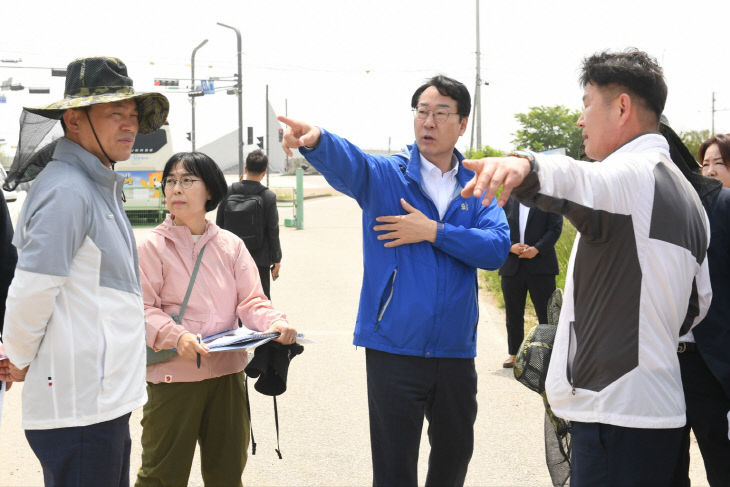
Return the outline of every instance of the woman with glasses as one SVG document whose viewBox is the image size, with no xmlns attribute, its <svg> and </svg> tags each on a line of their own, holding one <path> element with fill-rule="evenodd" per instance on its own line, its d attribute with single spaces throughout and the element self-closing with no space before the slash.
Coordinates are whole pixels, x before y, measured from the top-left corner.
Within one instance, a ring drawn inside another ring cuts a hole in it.
<svg viewBox="0 0 730 487">
<path fill-rule="evenodd" d="M 244 395 L 243 372 L 247 362 L 246 350 L 211 353 L 199 338 L 238 327 L 238 318 L 249 329 L 281 333 L 277 341 L 286 345 L 294 343 L 297 331 L 288 326 L 284 314 L 275 310 L 264 295 L 255 263 L 241 240 L 205 218 L 207 212 L 214 210 L 226 194 L 227 184 L 217 164 L 207 155 L 197 152 L 174 154 L 163 168 L 162 185 L 170 215 L 138 246 L 141 282 L 144 298 L 147 346 L 155 350 L 176 349 L 177 355 L 167 361 L 147 366 L 147 402 L 143 409 L 142 462 L 135 485 L 187 485 L 196 443 L 200 443 L 201 469 L 205 485 L 242 485 L 241 478 L 246 461 L 250 426 Z M 202 253 L 182 319 L 170 316 L 179 314 L 198 259 Z"/>
<path fill-rule="evenodd" d="M 727 166 L 730 165 L 730 134 L 718 134 L 704 141 L 699 149 L 698 157 L 702 167 L 702 173 L 704 176 L 711 177 L 718 179 L 723 183 L 723 187 L 730 187 L 730 168 Z"/>
</svg>

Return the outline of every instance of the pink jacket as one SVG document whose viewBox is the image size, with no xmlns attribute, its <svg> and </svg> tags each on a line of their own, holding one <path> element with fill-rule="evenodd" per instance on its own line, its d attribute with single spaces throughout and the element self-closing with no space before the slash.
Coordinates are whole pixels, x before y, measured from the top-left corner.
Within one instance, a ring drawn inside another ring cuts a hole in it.
<svg viewBox="0 0 730 487">
<path fill-rule="evenodd" d="M 207 222 L 205 232 L 195 244 L 188 227 L 173 225 L 169 215 L 164 222 L 152 230 L 148 238 L 138 245 L 140 272 L 146 320 L 146 341 L 148 346 L 158 349 L 174 349 L 180 336 L 187 331 L 205 336 L 237 327 L 237 317 L 248 328 L 261 331 L 267 330 L 274 321 L 285 319 L 285 315 L 273 309 L 271 302 L 264 296 L 256 265 L 241 239 L 211 222 Z M 202 357 L 200 370 L 195 362 L 178 356 L 167 361 L 147 367 L 147 381 L 152 383 L 167 382 L 194 382 L 238 372 L 244 369 L 247 362 L 247 351 L 230 351 L 210 354 L 208 358 Z M 169 314 L 179 312 L 199 252 L 203 245 L 206 246 L 194 286 L 191 293 L 181 325 L 175 323 Z"/>
</svg>

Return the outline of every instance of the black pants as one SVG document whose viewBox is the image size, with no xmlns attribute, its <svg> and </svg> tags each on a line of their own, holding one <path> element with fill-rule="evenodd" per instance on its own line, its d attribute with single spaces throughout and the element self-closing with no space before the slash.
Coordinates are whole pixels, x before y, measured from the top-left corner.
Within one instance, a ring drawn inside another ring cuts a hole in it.
<svg viewBox="0 0 730 487">
<path fill-rule="evenodd" d="M 428 435 L 431 448 L 426 486 L 462 486 L 473 451 L 474 434 L 473 429 L 477 411 L 476 395 L 477 377 L 473 359 L 427 358 L 398 355 L 367 349 L 366 360 L 373 473 L 373 486 L 404 487 L 417 486 L 417 465 L 424 415 L 429 420 Z"/>
<path fill-rule="evenodd" d="M 683 441 L 672 485 L 678 487 L 689 487 L 690 441 L 690 428 L 693 430 L 704 462 L 707 480 L 711 486 L 730 486 L 730 441 L 728 437 L 728 420 L 727 415 L 730 410 L 730 402 L 721 385 L 707 367 L 700 353 L 690 351 L 678 354 L 687 410 L 687 424 L 683 431 Z"/>
<path fill-rule="evenodd" d="M 665 487 L 670 485 L 675 464 L 678 458 L 683 428 L 667 429 L 653 429 L 629 428 L 600 423 L 588 423 L 572 422 L 571 432 L 572 438 L 571 467 L 570 487 L 616 487 Z"/>
<path fill-rule="evenodd" d="M 41 430 L 25 430 L 26 437 L 33 451 L 38 458 L 42 467 L 46 487 L 100 486 L 111 487 L 128 487 L 130 478 L 129 473 L 129 461 L 131 445 L 128 413 L 116 419 L 86 426 Z"/>
<path fill-rule="evenodd" d="M 547 323 L 547 305 L 550 297 L 556 287 L 554 275 L 542 274 L 531 275 L 525 270 L 525 266 L 521 266 L 515 276 L 502 276 L 501 285 L 505 303 L 507 336 L 508 340 L 508 352 L 511 356 L 516 354 L 524 338 L 524 316 L 526 300 L 528 291 L 535 308 L 539 323 Z"/>
<path fill-rule="evenodd" d="M 270 288 L 270 267 L 266 266 L 257 266 L 258 271 L 260 276 L 260 279 L 265 296 L 271 301 Z"/>
</svg>

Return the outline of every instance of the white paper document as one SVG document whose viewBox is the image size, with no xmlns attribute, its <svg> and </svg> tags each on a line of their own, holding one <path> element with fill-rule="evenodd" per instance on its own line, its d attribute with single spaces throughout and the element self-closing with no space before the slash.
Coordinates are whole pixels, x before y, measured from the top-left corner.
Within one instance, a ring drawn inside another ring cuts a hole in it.
<svg viewBox="0 0 730 487">
<path fill-rule="evenodd" d="M 203 342 L 209 347 L 211 352 L 215 352 L 253 348 L 268 342 L 276 338 L 281 334 L 277 333 L 266 334 L 253 331 L 244 327 L 234 329 L 203 338 Z"/>
<path fill-rule="evenodd" d="M 277 332 L 268 334 L 254 331 L 244 327 L 241 327 L 219 333 L 203 338 L 202 342 L 210 348 L 210 352 L 216 352 L 254 348 L 277 338 L 280 334 Z M 313 341 L 305 338 L 302 334 L 297 334 L 297 342 L 306 343 L 314 343 Z"/>
</svg>

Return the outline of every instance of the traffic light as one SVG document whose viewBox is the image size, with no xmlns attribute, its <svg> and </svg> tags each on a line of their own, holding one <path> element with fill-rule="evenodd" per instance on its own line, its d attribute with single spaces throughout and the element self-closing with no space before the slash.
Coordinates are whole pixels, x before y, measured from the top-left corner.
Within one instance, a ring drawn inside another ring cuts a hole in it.
<svg viewBox="0 0 730 487">
<path fill-rule="evenodd" d="M 178 87 L 179 85 L 179 80 L 177 79 L 155 79 L 154 81 L 154 85 L 157 86 Z"/>
<path fill-rule="evenodd" d="M 249 145 L 253 144 L 253 127 L 249 126 L 248 128 L 247 126 L 247 144 Z"/>
<path fill-rule="evenodd" d="M 186 137 L 188 141 L 191 141 L 191 132 L 186 132 Z"/>
<path fill-rule="evenodd" d="M 278 138 L 279 142 L 282 142 L 283 140 L 283 134 L 284 132 L 282 128 L 279 128 L 278 133 Z"/>
<path fill-rule="evenodd" d="M 258 136 L 257 139 L 257 144 L 260 149 L 264 149 L 264 137 L 262 136 Z"/>
</svg>

